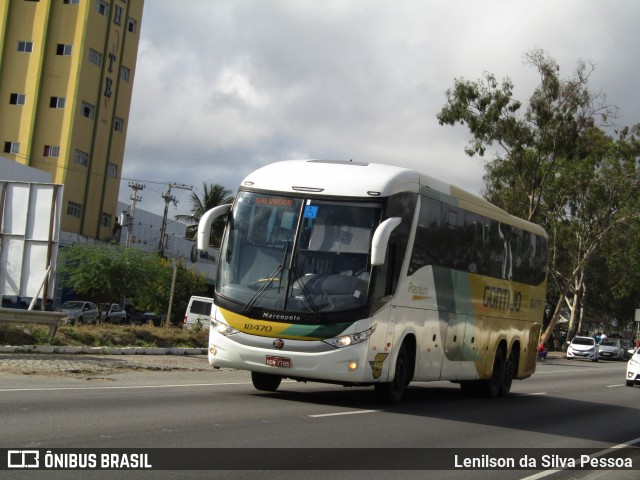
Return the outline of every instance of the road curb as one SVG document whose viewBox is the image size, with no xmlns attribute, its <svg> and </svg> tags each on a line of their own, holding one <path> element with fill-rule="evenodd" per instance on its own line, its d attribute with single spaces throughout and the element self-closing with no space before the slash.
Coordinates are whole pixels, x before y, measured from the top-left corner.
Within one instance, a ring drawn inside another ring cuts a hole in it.
<svg viewBox="0 0 640 480">
<path fill-rule="evenodd" d="M 27 345 L 25 346 L 0 346 L 0 353 L 17 353 L 80 354 L 107 355 L 207 355 L 207 348 L 176 348 L 134 347 L 100 347 L 78 346 L 57 346 L 35 345 Z"/>
</svg>

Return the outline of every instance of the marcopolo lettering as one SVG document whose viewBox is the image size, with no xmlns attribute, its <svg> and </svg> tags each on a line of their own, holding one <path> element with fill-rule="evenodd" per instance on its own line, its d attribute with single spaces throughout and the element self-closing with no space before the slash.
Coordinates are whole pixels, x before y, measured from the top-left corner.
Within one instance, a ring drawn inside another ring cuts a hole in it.
<svg viewBox="0 0 640 480">
<path fill-rule="evenodd" d="M 293 321 L 297 322 L 301 321 L 301 317 L 296 315 L 280 314 L 277 313 L 263 312 L 262 317 L 267 320 L 288 321 Z"/>
</svg>

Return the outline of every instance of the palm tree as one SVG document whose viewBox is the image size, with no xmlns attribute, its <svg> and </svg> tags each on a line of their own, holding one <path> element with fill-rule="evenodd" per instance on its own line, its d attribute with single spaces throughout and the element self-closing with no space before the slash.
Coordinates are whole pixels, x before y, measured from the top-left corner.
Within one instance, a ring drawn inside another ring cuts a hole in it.
<svg viewBox="0 0 640 480">
<path fill-rule="evenodd" d="M 176 220 L 184 222 L 188 224 L 186 235 L 187 239 L 196 239 L 198 224 L 202 216 L 209 210 L 215 207 L 233 202 L 234 197 L 229 190 L 218 184 L 207 184 L 203 182 L 204 193 L 201 199 L 195 191 L 191 195 L 191 214 L 187 215 L 176 215 Z M 209 245 L 220 246 L 224 227 L 224 222 L 219 219 L 213 222 Z"/>
</svg>

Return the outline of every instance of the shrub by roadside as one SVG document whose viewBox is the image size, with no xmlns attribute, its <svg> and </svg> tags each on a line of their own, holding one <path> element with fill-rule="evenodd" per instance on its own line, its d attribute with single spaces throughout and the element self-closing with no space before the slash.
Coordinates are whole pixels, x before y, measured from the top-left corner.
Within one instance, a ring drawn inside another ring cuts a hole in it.
<svg viewBox="0 0 640 480">
<path fill-rule="evenodd" d="M 47 341 L 48 326 L 2 323 L 0 327 L 0 345 L 20 346 L 25 345 L 78 346 L 109 347 L 147 347 L 170 348 L 206 348 L 208 343 L 208 330 L 186 330 L 174 326 L 158 327 L 152 325 L 132 326 L 108 325 L 110 324 L 66 326 L 59 327 L 55 336 L 50 342 Z"/>
</svg>

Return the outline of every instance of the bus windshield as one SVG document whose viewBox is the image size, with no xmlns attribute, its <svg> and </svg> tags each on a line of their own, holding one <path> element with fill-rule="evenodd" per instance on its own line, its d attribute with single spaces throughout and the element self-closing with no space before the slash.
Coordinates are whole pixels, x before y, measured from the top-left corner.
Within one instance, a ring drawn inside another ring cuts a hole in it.
<svg viewBox="0 0 640 480">
<path fill-rule="evenodd" d="M 254 309 L 282 312 L 308 313 L 345 311 L 365 306 L 367 302 L 370 268 L 370 251 L 373 232 L 381 221 L 382 203 L 347 201 L 329 201 L 289 197 L 241 191 L 238 195 L 228 223 L 220 254 L 220 267 L 216 290 L 219 295 L 239 305 L 242 312 L 247 313 Z"/>
</svg>

